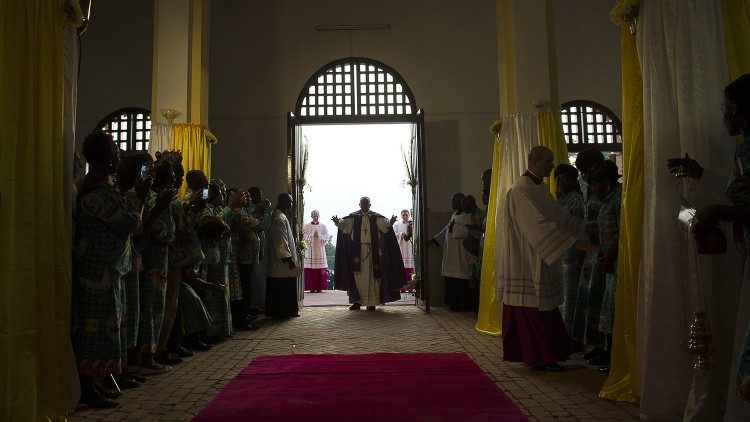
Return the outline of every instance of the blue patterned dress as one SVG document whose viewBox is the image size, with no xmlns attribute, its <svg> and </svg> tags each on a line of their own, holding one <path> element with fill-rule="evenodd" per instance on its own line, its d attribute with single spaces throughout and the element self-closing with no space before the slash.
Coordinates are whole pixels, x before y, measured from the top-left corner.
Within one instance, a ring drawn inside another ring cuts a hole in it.
<svg viewBox="0 0 750 422">
<path fill-rule="evenodd" d="M 750 137 L 742 140 L 735 150 L 734 163 L 733 170 L 727 188 L 727 196 L 734 205 L 750 205 Z M 745 334 L 740 353 L 737 370 L 738 378 L 738 383 L 747 382 L 750 378 L 750 323 L 748 323 Z M 742 223 L 745 243 L 750 245 L 750 222 L 746 221 Z"/>
<path fill-rule="evenodd" d="M 221 240 L 209 239 L 200 239 L 205 257 L 201 272 L 206 282 L 226 284 L 222 290 L 210 290 L 203 293 L 205 305 L 212 323 L 208 329 L 208 336 L 228 336 L 232 333 L 231 313 L 229 299 L 229 291 L 226 285 L 228 257 L 228 236 L 224 236 Z M 205 216 L 223 217 L 223 210 L 219 207 L 207 206 L 204 212 Z"/>
<path fill-rule="evenodd" d="M 564 301 L 560 308 L 563 320 L 566 327 L 572 338 L 582 342 L 583 332 L 573 334 L 573 325 L 580 278 L 583 253 L 574 246 L 562 256 L 560 261 Z M 583 195 L 573 189 L 569 193 L 558 199 L 559 204 L 569 212 L 573 216 L 584 219 L 584 200 Z"/>
<path fill-rule="evenodd" d="M 145 240 L 140 234 L 140 229 L 133 234 L 131 242 L 131 270 L 123 276 L 122 280 L 124 296 L 124 311 L 123 332 L 125 335 L 125 348 L 135 348 L 137 345 L 140 308 L 140 295 L 139 282 L 142 265 L 141 253 L 145 245 Z M 128 202 L 133 209 L 140 205 L 135 193 L 133 190 L 127 192 L 125 196 Z"/>
<path fill-rule="evenodd" d="M 606 279 L 605 275 L 597 270 L 599 252 L 586 252 L 581 268 L 581 274 L 576 303 L 572 334 L 572 341 L 591 346 L 605 346 L 604 336 L 598 330 L 601 305 L 605 289 Z M 584 218 L 588 221 L 596 221 L 601 207 L 601 199 L 591 193 L 586 199 Z M 589 241 L 598 245 L 598 236 L 589 236 Z"/>
<path fill-rule="evenodd" d="M 619 232 L 619 226 L 621 205 L 622 189 L 621 184 L 617 183 L 615 187 L 603 198 L 601 207 L 598 214 L 599 239 L 602 256 L 606 255 L 611 248 L 615 247 Z M 610 335 L 613 331 L 615 311 L 616 278 L 617 260 L 613 262 L 614 271 L 607 271 L 605 274 L 605 287 L 599 319 L 599 331 Z"/>
<path fill-rule="evenodd" d="M 130 270 L 130 235 L 139 225 L 139 216 L 133 212 L 121 194 L 110 183 L 101 183 L 78 195 L 76 202 L 75 222 L 76 226 L 74 264 L 74 279 L 72 295 L 71 338 L 79 373 L 86 375 L 120 373 L 124 359 L 121 330 L 123 309 L 121 277 Z"/>
<path fill-rule="evenodd" d="M 138 346 L 144 353 L 155 353 L 161 328 L 165 306 L 165 299 L 167 279 L 168 247 L 174 240 L 175 226 L 172 216 L 171 208 L 167 207 L 157 215 L 151 216 L 153 222 L 141 255 L 143 268 L 139 282 L 140 292 L 140 310 L 138 336 Z M 149 194 L 149 206 L 153 207 L 158 195 L 152 190 Z"/>
</svg>

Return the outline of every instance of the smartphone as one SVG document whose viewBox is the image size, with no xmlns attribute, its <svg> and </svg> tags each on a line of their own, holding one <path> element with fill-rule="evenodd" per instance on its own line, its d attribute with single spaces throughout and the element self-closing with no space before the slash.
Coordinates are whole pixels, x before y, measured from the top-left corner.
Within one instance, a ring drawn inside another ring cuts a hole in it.
<svg viewBox="0 0 750 422">
<path fill-rule="evenodd" d="M 209 195 L 209 190 L 208 188 L 204 188 L 202 191 L 202 199 L 208 199 Z"/>
<path fill-rule="evenodd" d="M 147 164 L 142 164 L 141 168 L 140 169 L 140 177 L 142 178 L 146 178 L 149 172 L 149 165 Z"/>
</svg>

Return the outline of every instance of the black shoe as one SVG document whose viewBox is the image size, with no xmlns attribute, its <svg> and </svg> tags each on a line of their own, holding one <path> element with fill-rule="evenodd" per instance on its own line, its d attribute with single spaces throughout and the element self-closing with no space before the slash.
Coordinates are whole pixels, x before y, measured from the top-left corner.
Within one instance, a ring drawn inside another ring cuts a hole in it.
<svg viewBox="0 0 750 422">
<path fill-rule="evenodd" d="M 198 340 L 185 345 L 189 348 L 193 350 L 200 351 L 206 351 L 210 350 L 213 346 L 209 344 L 203 342 L 199 340 Z"/>
<path fill-rule="evenodd" d="M 359 310 L 361 307 L 361 305 L 362 304 L 354 302 L 349 308 L 351 310 Z"/>
<path fill-rule="evenodd" d="M 294 314 L 290 316 L 294 318 L 295 317 L 300 317 L 300 314 Z"/>
<path fill-rule="evenodd" d="M 610 366 L 608 365 L 603 365 L 605 366 L 601 366 L 597 369 L 599 372 L 609 374 L 610 372 Z"/>
<path fill-rule="evenodd" d="M 531 370 L 535 372 L 562 372 L 566 370 L 566 368 L 556 363 L 551 364 L 543 365 L 538 365 L 532 366 Z"/>
<path fill-rule="evenodd" d="M 374 310 L 377 308 L 374 306 L 367 306 L 366 309 L 369 310 Z"/>
<path fill-rule="evenodd" d="M 138 387 L 142 384 L 127 375 L 123 374 L 118 374 L 114 376 L 115 380 L 118 386 L 122 389 L 129 389 Z"/>
<path fill-rule="evenodd" d="M 148 377 L 144 376 L 140 374 L 132 373 L 127 373 L 129 374 L 125 374 L 125 375 L 133 380 L 142 384 L 148 381 Z"/>
<path fill-rule="evenodd" d="M 182 346 L 179 345 L 174 348 L 170 350 L 170 353 L 174 354 L 183 358 L 191 357 L 195 355 L 195 353 L 188 349 Z"/>
<path fill-rule="evenodd" d="M 604 353 L 604 349 L 602 347 L 596 346 L 598 347 L 595 347 L 589 352 L 582 355 L 583 359 L 587 361 L 597 357 L 603 353 Z"/>
<path fill-rule="evenodd" d="M 179 356 L 171 353 L 163 352 L 158 352 L 154 357 L 154 361 L 161 365 L 173 365 L 178 364 L 183 362 L 183 359 Z"/>
<path fill-rule="evenodd" d="M 92 408 L 102 409 L 113 408 L 119 406 L 119 403 L 111 399 L 105 397 L 97 393 L 88 393 L 81 395 L 80 403 L 84 404 Z"/>
<path fill-rule="evenodd" d="M 258 319 L 259 315 L 257 314 L 253 315 L 249 315 L 246 319 L 246 322 L 249 324 L 253 322 Z"/>
<path fill-rule="evenodd" d="M 113 400 L 118 398 L 121 397 L 122 393 L 117 391 L 109 390 L 99 387 L 97 387 L 97 393 L 98 393 L 103 397 L 107 399 Z"/>
</svg>

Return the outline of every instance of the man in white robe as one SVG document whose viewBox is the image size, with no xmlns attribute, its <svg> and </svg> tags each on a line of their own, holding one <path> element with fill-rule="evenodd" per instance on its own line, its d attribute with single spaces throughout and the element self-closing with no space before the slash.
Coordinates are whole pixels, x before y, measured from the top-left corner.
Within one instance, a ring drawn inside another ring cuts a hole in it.
<svg viewBox="0 0 750 422">
<path fill-rule="evenodd" d="M 406 282 L 408 283 L 414 273 L 414 266 L 413 243 L 412 239 L 413 235 L 412 228 L 412 222 L 410 218 L 410 214 L 408 210 L 402 210 L 401 215 L 402 221 L 394 224 L 393 227 L 399 246 L 403 260 L 404 266 L 404 273 Z M 412 288 L 408 285 L 401 289 L 401 292 L 411 292 Z"/>
<path fill-rule="evenodd" d="M 327 288 L 328 270 L 327 256 L 325 246 L 331 237 L 328 233 L 326 226 L 319 222 L 320 213 L 314 209 L 311 214 L 312 221 L 304 226 L 303 231 L 303 235 L 306 245 L 304 256 L 304 272 L 303 274 L 305 289 L 311 292 L 321 292 Z"/>
<path fill-rule="evenodd" d="M 269 255 L 266 260 L 266 297 L 265 310 L 266 316 L 276 319 L 283 319 L 293 317 L 299 317 L 297 295 L 297 278 L 301 274 L 301 270 L 295 238 L 290 224 L 285 214 L 291 211 L 293 204 L 292 197 L 288 194 L 279 194 L 277 208 L 273 211 L 271 224 L 267 234 L 268 249 Z"/>
<path fill-rule="evenodd" d="M 470 284 L 471 272 L 469 260 L 469 253 L 463 245 L 463 240 L 468 234 L 467 224 L 470 220 L 471 215 L 463 215 L 462 202 L 465 197 L 464 193 L 455 193 L 452 198 L 452 207 L 454 211 L 447 225 L 436 235 L 429 242 L 443 247 L 441 274 L 444 279 L 445 293 L 444 306 L 452 311 L 472 311 L 472 305 Z"/>
<path fill-rule="evenodd" d="M 523 362 L 534 370 L 560 371 L 565 369 L 556 362 L 567 359 L 570 353 L 571 341 L 563 322 L 558 307 L 562 302 L 562 284 L 556 261 L 572 246 L 577 243 L 580 248 L 596 250 L 594 246 L 585 242 L 585 233 L 596 230 L 596 223 L 573 217 L 553 198 L 547 185 L 542 182 L 542 177 L 548 177 L 554 167 L 554 158 L 551 150 L 540 145 L 530 150 L 527 171 L 515 182 L 507 194 L 504 215 L 504 228 L 500 239 L 501 257 L 499 264 L 498 294 L 503 300 L 503 337 L 504 361 Z"/>
<path fill-rule="evenodd" d="M 397 218 L 393 215 L 390 220 L 370 210 L 370 198 L 362 197 L 359 204 L 361 209 L 341 219 L 334 215 L 332 219 L 340 231 L 337 239 L 335 271 L 334 276 L 336 289 L 348 291 L 351 310 L 358 310 L 364 304 L 368 310 L 374 310 L 376 305 L 401 299 L 399 290 L 405 284 L 403 263 L 392 227 Z"/>
</svg>

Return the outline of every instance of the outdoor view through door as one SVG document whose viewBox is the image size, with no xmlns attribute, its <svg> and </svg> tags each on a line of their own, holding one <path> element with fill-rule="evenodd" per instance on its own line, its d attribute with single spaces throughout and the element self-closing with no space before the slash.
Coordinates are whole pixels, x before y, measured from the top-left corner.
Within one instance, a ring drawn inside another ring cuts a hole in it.
<svg viewBox="0 0 750 422">
<path fill-rule="evenodd" d="M 312 75 L 302 89 L 294 111 L 288 115 L 288 175 L 289 191 L 295 199 L 296 211 L 292 218 L 295 231 L 306 247 L 307 265 L 299 284 L 300 297 L 305 305 L 346 305 L 349 301 L 345 291 L 334 291 L 334 264 L 337 227 L 330 219 L 334 216 L 343 217 L 359 209 L 360 197 L 367 196 L 371 200 L 372 210 L 388 218 L 397 216 L 396 233 L 404 217 L 411 221 L 411 239 L 406 247 L 414 252 L 406 255 L 408 285 L 402 289 L 401 300 L 390 304 L 415 304 L 428 311 L 427 292 L 423 284 L 425 263 L 424 258 L 424 180 L 423 111 L 417 108 L 411 91 L 401 76 L 393 69 L 382 63 L 367 58 L 345 58 L 327 64 Z M 311 224 L 313 210 L 318 211 L 319 224 Z M 323 250 L 327 256 L 327 264 L 322 257 Z"/>
</svg>

